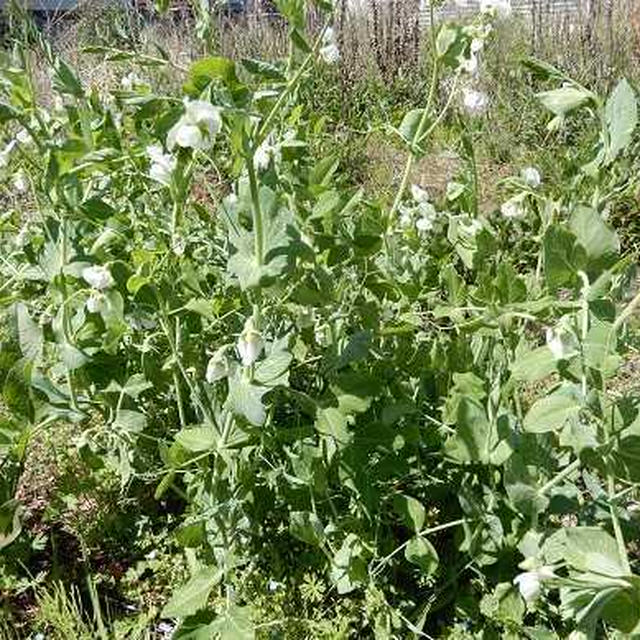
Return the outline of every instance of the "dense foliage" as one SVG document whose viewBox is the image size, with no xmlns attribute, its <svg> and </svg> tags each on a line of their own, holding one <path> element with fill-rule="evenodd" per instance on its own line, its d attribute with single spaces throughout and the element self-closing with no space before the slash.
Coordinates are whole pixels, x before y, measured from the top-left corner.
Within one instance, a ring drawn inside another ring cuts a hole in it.
<svg viewBox="0 0 640 640">
<path fill-rule="evenodd" d="M 640 630 L 640 576 L 627 542 L 638 537 L 637 483 L 640 476 L 640 413 L 637 398 L 610 388 L 634 336 L 628 326 L 640 297 L 633 297 L 634 257 L 620 254 L 618 234 L 606 220 L 609 211 L 638 188 L 637 96 L 626 79 L 602 98 L 546 63 L 528 59 L 528 70 L 550 86 L 536 98 L 551 115 L 549 140 L 575 118 L 599 134 L 584 164 L 566 169 L 571 179 L 552 191 L 534 166 L 504 181 L 510 198 L 494 212 L 482 212 L 474 147 L 488 99 L 477 87 L 478 61 L 497 11 L 482 12 L 471 24 L 434 26 L 429 97 L 388 132 L 406 148 L 407 159 L 393 203 L 351 185 L 339 160 L 341 151 L 327 146 L 325 115 L 298 100 L 322 65 L 339 62 L 329 2 L 316 2 L 327 18 L 318 33 L 307 34 L 304 1 L 282 0 L 277 3 L 290 24 L 291 53 L 285 62 L 207 57 L 189 68 L 182 96 L 159 94 L 135 74 L 109 95 L 86 87 L 36 30 L 25 26 L 27 39 L 3 57 L 0 114 L 6 145 L 0 156 L 7 194 L 0 224 L 0 379 L 6 412 L 0 426 L 0 548 L 7 555 L 21 542 L 22 517 L 16 493 L 29 445 L 52 425 L 65 424 L 81 458 L 97 476 L 116 473 L 123 493 L 152 483 L 157 501 L 171 503 L 176 569 L 161 616 L 178 622 L 175 638 L 330 637 L 473 637 L 586 638 Z M 414 161 L 425 154 L 427 141 L 445 117 L 454 120 L 464 162 L 441 200 L 409 181 Z M 44 107 L 29 67 L 31 48 L 47 59 L 55 101 Z M 146 66 L 165 66 L 163 58 L 95 47 L 93 53 Z"/>
</svg>

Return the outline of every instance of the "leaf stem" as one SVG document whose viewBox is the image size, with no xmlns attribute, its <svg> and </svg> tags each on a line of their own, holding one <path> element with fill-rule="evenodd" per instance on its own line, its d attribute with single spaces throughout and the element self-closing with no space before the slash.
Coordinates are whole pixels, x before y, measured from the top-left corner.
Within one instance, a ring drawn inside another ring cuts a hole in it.
<svg viewBox="0 0 640 640">
<path fill-rule="evenodd" d="M 264 140 L 267 136 L 274 120 L 287 98 L 300 81 L 304 73 L 310 64 L 315 58 L 318 52 L 325 33 L 329 26 L 328 20 L 323 26 L 310 52 L 299 67 L 294 76 L 289 82 L 279 96 L 276 102 L 258 130 L 254 142 L 254 149 L 258 147 Z"/>
<path fill-rule="evenodd" d="M 418 536 L 424 536 L 461 525 L 470 521 L 465 518 L 460 519 L 425 529 L 416 534 Z M 380 560 L 374 569 L 372 570 L 371 575 L 373 577 L 377 576 L 388 562 L 397 554 L 403 550 L 410 542 L 412 538 L 410 538 L 389 554 Z"/>
<path fill-rule="evenodd" d="M 578 458 L 568 465 L 538 490 L 538 495 L 542 496 L 555 486 L 565 479 L 580 468 L 581 462 L 579 458 Z"/>
<path fill-rule="evenodd" d="M 254 242 L 254 250 L 256 261 L 258 266 L 262 266 L 264 261 L 264 221 L 260 203 L 260 198 L 258 185 L 254 162 L 253 152 L 247 160 L 247 167 L 252 203 L 253 220 Z"/>
</svg>

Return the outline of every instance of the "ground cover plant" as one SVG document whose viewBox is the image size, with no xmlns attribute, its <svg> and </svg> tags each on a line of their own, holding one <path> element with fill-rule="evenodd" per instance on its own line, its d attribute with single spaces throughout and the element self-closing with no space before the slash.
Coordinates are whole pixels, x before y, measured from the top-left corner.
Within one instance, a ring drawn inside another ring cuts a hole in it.
<svg viewBox="0 0 640 640">
<path fill-rule="evenodd" d="M 509 3 L 490 2 L 467 23 L 432 23 L 424 101 L 392 116 L 383 131 L 404 153 L 397 178 L 380 193 L 359 185 L 334 137 L 336 125 L 310 92 L 342 58 L 331 1 L 279 0 L 290 43 L 285 59 L 226 58 L 213 51 L 183 69 L 165 51 L 135 52 L 102 42 L 86 51 L 97 59 L 135 67 L 113 91 L 86 85 L 24 14 L 0 68 L 3 204 L 0 231 L 0 457 L 0 584 L 6 637 L 192 638 L 631 637 L 640 632 L 639 513 L 640 410 L 637 384 L 619 384 L 637 346 L 637 262 L 611 222 L 619 210 L 637 214 L 640 163 L 637 94 L 632 82 L 620 77 L 607 91 L 586 87 L 557 67 L 532 57 L 522 62 L 556 168 L 553 182 L 532 162 L 502 177 L 493 207 L 484 202 L 477 150 L 493 135 L 482 78 L 483 58 Z M 412 180 L 442 126 L 458 157 L 455 174 L 437 196 Z M 163 90 L 144 78 L 156 72 L 177 75 L 182 87 Z M 34 71 L 34 55 L 46 62 L 48 101 Z M 51 486 L 46 500 L 33 496 L 36 484 Z"/>
</svg>

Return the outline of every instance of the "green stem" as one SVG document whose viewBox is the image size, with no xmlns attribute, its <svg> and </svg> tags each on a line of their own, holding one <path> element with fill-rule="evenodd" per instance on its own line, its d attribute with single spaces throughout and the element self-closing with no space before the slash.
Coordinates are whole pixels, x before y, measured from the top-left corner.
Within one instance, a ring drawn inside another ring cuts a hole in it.
<svg viewBox="0 0 640 640">
<path fill-rule="evenodd" d="M 304 60 L 294 76 L 289 82 L 278 98 L 276 102 L 257 132 L 254 142 L 254 148 L 257 148 L 262 143 L 269 133 L 272 123 L 288 97 L 298 84 L 306 70 L 315 59 L 320 48 L 321 42 L 330 23 L 326 22 L 321 30 L 319 35 L 314 44 L 311 51 Z"/>
<path fill-rule="evenodd" d="M 202 413 L 220 433 L 212 412 L 202 400 L 198 391 L 193 384 L 182 364 L 181 359 L 176 347 L 172 333 L 170 329 L 164 308 L 161 308 L 161 313 L 160 322 L 168 342 L 173 357 L 184 380 L 188 387 L 193 399 Z M 159 301 L 161 305 L 163 303 Z"/>
<path fill-rule="evenodd" d="M 580 459 L 576 459 L 557 474 L 537 491 L 539 496 L 541 496 L 545 494 L 555 486 L 579 469 L 581 464 Z"/>
<path fill-rule="evenodd" d="M 252 203 L 254 238 L 254 250 L 256 261 L 259 267 L 263 265 L 264 255 L 264 221 L 260 203 L 260 199 L 257 178 L 254 163 L 253 153 L 247 160 L 247 167 Z"/>
<path fill-rule="evenodd" d="M 186 426 L 186 422 L 183 402 L 178 374 L 175 368 L 173 368 L 172 373 L 176 396 L 180 425 L 183 430 Z M 176 318 L 175 334 L 176 352 L 180 354 L 180 319 Z"/>
<path fill-rule="evenodd" d="M 429 91 L 427 102 L 425 107 L 413 140 L 414 144 L 419 143 L 423 137 L 422 132 L 426 124 L 428 116 L 431 111 L 435 97 L 439 73 L 439 62 L 437 56 L 436 45 L 434 13 L 433 3 L 430 3 L 430 31 L 431 49 L 433 61 L 433 65 Z M 387 228 L 394 219 L 400 205 L 408 184 L 414 159 L 413 149 L 411 149 L 406 161 L 401 181 L 391 210 L 389 214 Z"/>
<path fill-rule="evenodd" d="M 609 463 L 607 466 L 607 489 L 609 501 L 609 508 L 615 537 L 618 548 L 620 559 L 627 573 L 631 573 L 630 563 L 628 557 L 626 546 L 618 515 L 615 506 L 615 477 Z M 622 325 L 633 313 L 640 304 L 640 293 L 638 293 L 629 303 L 615 320 L 607 337 L 605 349 L 605 357 L 607 357 L 611 348 L 611 342 L 619 329 Z M 608 442 L 610 438 L 610 432 L 608 420 L 603 420 L 606 441 Z M 606 392 L 606 380 L 603 384 L 603 396 Z"/>
<path fill-rule="evenodd" d="M 459 526 L 468 522 L 468 519 L 463 518 L 425 529 L 416 534 L 418 536 L 426 536 L 440 531 Z M 375 577 L 392 558 L 406 547 L 413 538 L 410 538 L 385 557 L 381 559 L 371 573 L 372 577 Z"/>
</svg>

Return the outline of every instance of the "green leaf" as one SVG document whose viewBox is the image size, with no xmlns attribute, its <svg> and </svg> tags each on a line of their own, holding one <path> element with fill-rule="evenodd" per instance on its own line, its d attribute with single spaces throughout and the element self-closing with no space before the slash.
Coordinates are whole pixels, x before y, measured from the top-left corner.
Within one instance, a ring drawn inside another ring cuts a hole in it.
<svg viewBox="0 0 640 640">
<path fill-rule="evenodd" d="M 242 372 L 238 372 L 237 374 L 228 378 L 229 384 L 229 393 L 227 398 L 226 405 L 236 414 L 243 415 L 252 425 L 259 426 L 263 425 L 266 418 L 266 410 L 262 402 L 262 397 L 269 389 L 265 387 L 255 385 L 248 381 L 242 374 Z"/>
<path fill-rule="evenodd" d="M 279 68 L 272 64 L 261 60 L 247 58 L 243 58 L 241 62 L 244 68 L 250 73 L 264 79 L 281 81 L 285 81 L 286 77 L 282 71 Z"/>
<path fill-rule="evenodd" d="M 301 51 L 306 54 L 310 54 L 312 52 L 312 48 L 301 30 L 297 28 L 295 28 L 290 31 L 290 36 L 291 40 L 295 47 Z"/>
<path fill-rule="evenodd" d="M 41 327 L 32 320 L 24 304 L 19 303 L 15 306 L 19 341 L 21 351 L 25 358 L 37 364 L 40 360 L 42 356 L 44 341 L 43 333 Z"/>
<path fill-rule="evenodd" d="M 588 332 L 583 348 L 586 364 L 590 367 L 599 370 L 607 378 L 611 377 L 616 374 L 617 369 L 620 364 L 621 358 L 615 354 L 616 343 L 617 343 L 615 332 L 612 331 L 612 324 L 594 318 Z"/>
<path fill-rule="evenodd" d="M 330 573 L 331 578 L 336 587 L 339 594 L 343 595 L 351 592 L 365 583 L 368 578 L 367 567 L 363 558 L 364 548 L 359 538 L 355 534 L 351 533 L 346 536 L 340 549 L 334 555 Z"/>
<path fill-rule="evenodd" d="M 279 385 L 288 385 L 288 370 L 293 357 L 288 351 L 276 351 L 275 353 L 271 353 L 263 360 L 256 364 L 254 376 L 255 380 L 261 384 L 271 387 Z"/>
<path fill-rule="evenodd" d="M 458 401 L 456 413 L 456 432 L 445 443 L 445 450 L 448 456 L 459 463 L 481 462 L 486 465 L 490 462 L 492 453 L 498 442 L 496 430 L 492 428 L 486 414 L 485 408 L 477 401 L 469 397 L 463 396 Z"/>
<path fill-rule="evenodd" d="M 617 544 L 614 538 L 601 528 L 595 527 L 570 527 L 565 530 L 564 558 L 569 566 L 578 571 L 595 573 L 613 577 L 626 575 L 618 550 Z"/>
<path fill-rule="evenodd" d="M 303 511 L 293 511 L 290 515 L 289 531 L 293 536 L 302 541 L 311 545 L 320 546 L 324 543 L 325 538 L 324 529 L 319 519 L 313 512 Z"/>
<path fill-rule="evenodd" d="M 237 86 L 239 82 L 237 77 L 235 63 L 231 60 L 227 58 L 218 56 L 212 56 L 194 62 L 189 69 L 188 80 L 185 86 L 185 90 L 189 93 L 195 93 L 200 94 L 208 85 L 217 80 L 228 86 L 233 88 Z"/>
<path fill-rule="evenodd" d="M 186 303 L 185 308 L 188 310 L 198 314 L 210 320 L 215 320 L 215 316 L 212 301 L 204 298 L 192 298 Z"/>
<path fill-rule="evenodd" d="M 436 39 L 436 52 L 439 58 L 445 57 L 453 45 L 456 41 L 458 35 L 458 31 L 453 25 L 443 24 L 439 30 Z"/>
<path fill-rule="evenodd" d="M 638 108 L 634 90 L 626 79 L 622 79 L 607 100 L 605 114 L 608 130 L 608 144 L 607 157 L 608 161 L 614 160 L 617 155 L 629 145 L 638 122 Z"/>
<path fill-rule="evenodd" d="M 424 109 L 413 109 L 405 115 L 397 131 L 400 136 L 413 151 L 417 151 L 416 146 L 419 142 L 418 137 L 418 132 L 420 124 L 424 115 Z"/>
<path fill-rule="evenodd" d="M 556 370 L 556 363 L 548 347 L 544 346 L 520 353 L 511 367 L 511 373 L 516 380 L 526 382 L 534 382 L 542 379 L 548 376 Z"/>
<path fill-rule="evenodd" d="M 68 370 L 73 371 L 82 367 L 92 359 L 87 354 L 70 344 L 66 342 L 60 345 L 60 349 L 62 360 Z"/>
<path fill-rule="evenodd" d="M 592 93 L 580 88 L 573 86 L 565 86 L 558 89 L 538 93 L 536 97 L 539 99 L 546 108 L 556 115 L 563 116 L 576 109 L 588 103 L 593 97 Z"/>
<path fill-rule="evenodd" d="M 180 430 L 176 435 L 176 441 L 187 450 L 191 452 L 202 452 L 215 450 L 217 443 L 217 434 L 212 427 L 197 427 Z"/>
<path fill-rule="evenodd" d="M 69 66 L 59 58 L 55 60 L 53 68 L 53 84 L 56 91 L 63 94 L 69 94 L 79 98 L 84 97 L 84 91 L 78 78 Z"/>
<path fill-rule="evenodd" d="M 331 407 L 319 409 L 317 416 L 315 426 L 316 430 L 320 433 L 331 438 L 339 449 L 349 444 L 353 438 L 353 434 L 347 429 L 347 418 L 337 408 Z"/>
<path fill-rule="evenodd" d="M 568 230 L 558 224 L 553 224 L 546 230 L 543 242 L 543 249 L 545 278 L 548 286 L 553 290 L 563 286 L 570 286 L 576 281 L 577 271 L 583 268 L 586 261 L 585 251 L 577 242 L 576 236 Z"/>
<path fill-rule="evenodd" d="M 10 545 L 19 535 L 22 530 L 22 522 L 20 517 L 22 509 L 20 503 L 16 500 L 12 499 L 0 504 L 0 550 Z"/>
<path fill-rule="evenodd" d="M 176 590 L 162 611 L 162 617 L 186 617 L 194 614 L 199 610 L 206 606 L 210 593 L 215 586 L 220 583 L 224 574 L 223 570 L 209 567 L 201 569 L 184 585 Z"/>
<path fill-rule="evenodd" d="M 254 626 L 251 620 L 252 609 L 248 606 L 240 606 L 232 604 L 208 626 L 208 630 L 212 635 L 208 637 L 219 637 L 220 640 L 253 640 L 255 637 Z M 212 634 L 220 634 L 215 636 Z"/>
<path fill-rule="evenodd" d="M 103 221 L 115 215 L 116 211 L 113 207 L 100 198 L 95 197 L 85 200 L 80 206 L 80 210 L 91 219 L 98 221 Z"/>
<path fill-rule="evenodd" d="M 585 206 L 577 206 L 573 211 L 569 223 L 570 228 L 580 244 L 585 250 L 590 263 L 595 262 L 597 266 L 607 266 L 615 261 L 620 251 L 620 244 L 618 236 L 614 229 L 607 224 L 595 209 Z"/>
<path fill-rule="evenodd" d="M 560 430 L 569 418 L 578 414 L 582 406 L 582 400 L 579 392 L 575 386 L 568 385 L 535 402 L 526 415 L 523 422 L 524 429 L 531 433 L 544 433 Z"/>
<path fill-rule="evenodd" d="M 408 561 L 418 566 L 428 575 L 434 574 L 438 567 L 439 563 L 438 555 L 434 547 L 428 540 L 421 536 L 415 536 L 409 542 L 405 548 L 405 556 Z"/>
<path fill-rule="evenodd" d="M 395 494 L 393 500 L 393 504 L 396 511 L 403 519 L 406 525 L 417 533 L 422 529 L 425 521 L 426 513 L 424 507 L 419 501 L 412 497 L 400 494 Z"/>
<path fill-rule="evenodd" d="M 116 418 L 113 427 L 119 429 L 129 432 L 136 433 L 143 431 L 146 426 L 146 416 L 138 411 L 119 409 L 116 414 Z"/>
</svg>

